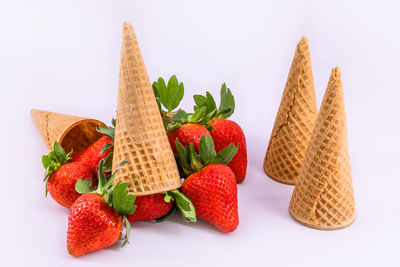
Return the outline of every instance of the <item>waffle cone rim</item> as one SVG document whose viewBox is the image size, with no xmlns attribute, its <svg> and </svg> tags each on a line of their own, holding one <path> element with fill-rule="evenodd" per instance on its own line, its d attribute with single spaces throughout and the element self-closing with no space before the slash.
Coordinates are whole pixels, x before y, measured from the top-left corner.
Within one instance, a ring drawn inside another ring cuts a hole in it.
<svg viewBox="0 0 400 267">
<path fill-rule="evenodd" d="M 334 225 L 330 226 L 324 225 L 316 225 L 311 223 L 307 221 L 296 217 L 292 212 L 290 208 L 289 209 L 289 213 L 294 220 L 300 224 L 309 228 L 315 229 L 318 230 L 322 230 L 327 231 L 343 229 L 353 224 L 356 218 L 356 214 L 349 220 L 345 222 L 340 225 Z"/>
</svg>

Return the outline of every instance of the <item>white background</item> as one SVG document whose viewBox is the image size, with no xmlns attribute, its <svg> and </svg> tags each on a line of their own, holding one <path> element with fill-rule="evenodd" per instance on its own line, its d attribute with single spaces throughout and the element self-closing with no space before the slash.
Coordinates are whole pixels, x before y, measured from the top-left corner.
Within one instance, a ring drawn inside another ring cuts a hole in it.
<svg viewBox="0 0 400 267">
<path fill-rule="evenodd" d="M 400 5 L 398 1 L 379 1 L 379 5 L 363 1 L 181 1 L 0 1 L 0 88 L 1 130 L 2 204 L 0 226 L 0 266 L 122 266 L 285 266 L 398 266 L 400 231 L 399 118 L 400 76 L 399 72 L 400 52 Z M 108 123 L 115 114 L 122 26 L 123 21 L 130 21 L 135 28 L 151 80 L 176 74 L 186 87 L 183 107 L 190 109 L 193 104 L 192 95 L 208 90 L 217 96 L 222 82 L 226 81 L 236 97 L 237 110 L 233 117 L 243 128 L 247 136 L 249 161 L 247 179 L 239 187 L 240 226 L 233 234 L 222 234 L 206 223 L 185 224 L 178 215 L 164 224 L 134 223 L 130 245 L 122 249 L 116 246 L 79 258 L 72 258 L 66 251 L 67 210 L 44 197 L 43 172 L 40 156 L 48 152 L 29 115 L 31 107 L 99 119 Z M 322 99 L 332 67 L 341 66 L 345 94 L 350 150 L 357 214 L 356 222 L 347 229 L 329 232 L 309 229 L 296 223 L 287 211 L 293 187 L 277 183 L 266 176 L 262 169 L 263 159 L 297 41 L 304 35 L 309 38 L 318 104 Z"/>
</svg>

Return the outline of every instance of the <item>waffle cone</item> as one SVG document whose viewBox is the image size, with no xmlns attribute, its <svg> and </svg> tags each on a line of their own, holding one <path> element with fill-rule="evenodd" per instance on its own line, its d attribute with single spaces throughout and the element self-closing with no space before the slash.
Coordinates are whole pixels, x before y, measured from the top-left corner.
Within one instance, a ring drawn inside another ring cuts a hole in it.
<svg viewBox="0 0 400 267">
<path fill-rule="evenodd" d="M 133 27 L 128 23 L 124 23 L 123 30 L 117 111 L 117 120 L 115 134 L 113 164 L 114 171 L 123 160 L 128 159 L 128 161 L 118 172 L 115 183 L 120 181 L 129 183 L 128 190 L 129 192 L 136 195 L 148 195 L 167 191 L 175 189 L 181 186 L 180 176 L 172 150 L 167 137 L 151 85 L 143 60 Z"/>
<path fill-rule="evenodd" d="M 317 109 L 314 85 L 308 41 L 304 35 L 297 45 L 295 53 L 284 90 L 281 101 L 264 160 L 264 169 L 267 175 L 276 181 L 287 184 L 295 184 L 295 180 L 299 173 L 317 116 Z"/>
<path fill-rule="evenodd" d="M 307 226 L 318 229 L 327 230 L 331 230 L 343 228 L 351 224 L 355 218 L 355 207 L 353 193 L 351 170 L 349 159 L 345 110 L 344 104 L 343 89 L 341 79 L 340 68 L 334 68 L 330 78 L 306 155 L 291 200 L 289 209 L 291 216 L 299 222 Z"/>
<path fill-rule="evenodd" d="M 53 150 L 54 141 L 57 141 L 64 149 L 67 153 L 72 150 L 76 152 L 82 150 L 93 143 L 102 136 L 102 135 L 95 130 L 100 125 L 104 125 L 104 123 L 93 119 L 89 119 L 76 116 L 68 115 L 35 109 L 31 109 L 31 116 L 49 150 Z"/>
</svg>

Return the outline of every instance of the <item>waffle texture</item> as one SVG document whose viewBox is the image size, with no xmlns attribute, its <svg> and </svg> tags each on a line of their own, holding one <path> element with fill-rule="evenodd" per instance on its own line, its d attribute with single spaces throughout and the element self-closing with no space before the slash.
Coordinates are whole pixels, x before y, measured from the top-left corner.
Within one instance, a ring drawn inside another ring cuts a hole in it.
<svg viewBox="0 0 400 267">
<path fill-rule="evenodd" d="M 317 109 L 314 85 L 308 41 L 303 35 L 297 46 L 283 94 L 264 160 L 264 170 L 268 176 L 279 182 L 293 185 L 299 173 L 317 116 Z"/>
<path fill-rule="evenodd" d="M 31 109 L 31 116 L 49 150 L 53 150 L 53 145 L 56 140 L 64 149 L 68 153 L 72 148 L 74 152 L 81 151 L 103 136 L 95 130 L 100 125 L 106 125 L 98 120 L 84 118 L 76 116 L 68 115 L 35 109 Z"/>
<path fill-rule="evenodd" d="M 301 223 L 309 227 L 325 230 L 331 230 L 343 228 L 351 224 L 355 218 L 355 206 L 354 202 L 351 169 L 349 159 L 347 137 L 347 131 L 343 91 L 340 69 L 335 67 L 332 72 L 324 97 L 317 120 L 304 161 L 291 200 L 289 210 L 292 217 Z"/>
<path fill-rule="evenodd" d="M 181 186 L 180 177 L 174 156 L 167 137 L 147 72 L 143 60 L 133 27 L 128 23 L 124 23 L 123 28 L 122 46 L 120 68 L 118 100 L 114 146 L 113 169 L 114 171 L 123 160 L 128 159 L 128 162 L 119 171 L 116 178 L 115 183 L 121 181 L 129 183 L 128 191 L 133 194 L 138 195 L 148 195 L 167 191 L 175 189 Z"/>
</svg>

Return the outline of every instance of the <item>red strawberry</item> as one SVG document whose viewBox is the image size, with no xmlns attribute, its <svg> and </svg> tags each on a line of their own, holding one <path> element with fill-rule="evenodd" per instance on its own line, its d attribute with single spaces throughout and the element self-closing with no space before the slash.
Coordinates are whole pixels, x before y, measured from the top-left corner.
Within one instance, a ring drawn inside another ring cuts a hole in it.
<svg viewBox="0 0 400 267">
<path fill-rule="evenodd" d="M 211 135 L 214 141 L 216 151 L 219 152 L 225 147 L 233 142 L 237 146 L 239 146 L 239 151 L 228 165 L 234 172 L 238 183 L 242 182 L 246 177 L 247 165 L 247 152 L 245 136 L 243 131 L 238 124 L 230 120 L 227 120 L 233 113 L 235 109 L 235 103 L 234 98 L 229 88 L 227 88 L 225 82 L 222 86 L 220 91 L 221 99 L 219 108 L 217 108 L 214 99 L 208 91 L 205 96 L 199 95 L 195 95 L 194 98 L 196 104 L 194 108 L 195 110 L 199 110 L 202 108 L 206 108 L 205 114 L 209 114 L 202 120 L 207 120 L 208 125 L 212 126 Z"/>
<path fill-rule="evenodd" d="M 59 204 L 65 207 L 70 208 L 74 201 L 81 195 L 75 191 L 75 186 L 77 180 L 81 177 L 85 179 L 91 178 L 93 186 L 95 185 L 95 181 L 92 177 L 92 173 L 83 163 L 79 162 L 71 162 L 63 165 L 51 174 L 47 181 L 47 189 L 54 200 Z"/>
<path fill-rule="evenodd" d="M 136 208 L 135 212 L 131 215 L 127 215 L 127 219 L 131 222 L 143 221 L 148 220 L 152 220 L 160 218 L 164 216 L 169 212 L 172 207 L 173 203 L 172 201 L 168 202 L 164 201 L 165 195 L 163 194 L 159 193 L 157 194 L 142 196 L 137 196 L 135 202 Z"/>
<path fill-rule="evenodd" d="M 192 201 L 196 211 L 196 216 L 216 226 L 221 232 L 232 232 L 237 228 L 239 221 L 237 195 L 237 189 L 235 176 L 231 169 L 225 165 L 221 164 L 214 164 L 206 167 L 200 171 L 186 178 L 182 186 L 182 192 Z"/>
<path fill-rule="evenodd" d="M 193 143 L 196 153 L 198 150 L 199 143 L 201 137 L 207 135 L 209 132 L 205 126 L 199 124 L 193 123 L 182 124 L 178 129 L 176 129 L 170 132 L 168 132 L 168 137 L 172 150 L 176 155 L 177 151 L 175 144 L 175 140 L 177 139 L 182 145 L 187 146 L 191 143 Z"/>
<path fill-rule="evenodd" d="M 238 150 L 233 143 L 226 147 L 217 154 L 214 148 L 213 140 L 209 134 L 201 138 L 199 145 L 199 155 L 195 152 L 192 143 L 188 147 L 184 147 L 178 142 L 176 142 L 179 157 L 179 161 L 185 173 L 192 173 L 184 182 L 181 189 L 184 194 L 192 201 L 196 211 L 196 216 L 214 225 L 223 232 L 233 232 L 237 227 L 239 222 L 238 215 L 237 186 L 235 176 L 232 170 L 226 165 L 234 157 Z"/>
<path fill-rule="evenodd" d="M 90 184 L 81 179 L 79 179 L 76 185 L 76 190 L 84 194 L 75 201 L 70 210 L 68 220 L 67 243 L 67 248 L 69 253 L 74 256 L 79 256 L 111 246 L 119 239 L 122 231 L 123 223 L 127 227 L 124 245 L 127 241 L 130 230 L 130 225 L 125 216 L 134 212 L 135 207 L 133 204 L 135 200 L 135 196 L 129 195 L 127 190 L 128 184 L 119 182 L 114 186 L 112 186 L 119 168 L 114 173 L 108 180 L 102 171 L 104 160 L 101 160 L 99 164 L 98 178 L 99 182 L 98 188 L 94 191 Z M 126 161 L 119 166 L 121 167 Z"/>
<path fill-rule="evenodd" d="M 246 141 L 245 136 L 243 131 L 237 123 L 233 121 L 226 119 L 217 118 L 210 121 L 209 124 L 213 126 L 211 133 L 211 135 L 214 141 L 216 151 L 218 152 L 233 142 L 237 146 L 239 146 L 239 150 L 235 156 L 228 165 L 232 170 L 236 177 L 236 181 L 239 183 L 243 181 L 246 177 L 247 165 L 247 154 Z"/>
<path fill-rule="evenodd" d="M 94 193 L 88 193 L 79 197 L 74 203 L 71 208 L 68 219 L 67 244 L 67 248 L 69 253 L 74 256 L 80 256 L 90 252 L 96 251 L 112 245 L 119 240 L 121 232 L 122 222 L 120 214 L 111 207 L 107 205 L 99 195 Z"/>
<path fill-rule="evenodd" d="M 82 162 L 87 165 L 94 175 L 97 175 L 97 168 L 99 163 L 101 159 L 105 159 L 107 156 L 112 150 L 111 148 L 105 150 L 103 154 L 101 156 L 101 152 L 105 145 L 112 145 L 113 141 L 111 137 L 107 136 L 103 136 L 94 143 L 82 151 L 74 153 L 73 153 L 71 157 L 73 162 L 77 161 Z"/>
<path fill-rule="evenodd" d="M 90 170 L 83 163 L 79 162 L 67 163 L 70 161 L 72 152 L 66 154 L 64 150 L 58 142 L 55 142 L 53 146 L 55 149 L 48 154 L 42 157 L 42 161 L 43 165 L 46 170 L 45 174 L 46 190 L 46 196 L 48 191 L 54 200 L 61 205 L 70 208 L 73 202 L 81 195 L 75 191 L 75 185 L 79 178 L 87 179 L 89 178 L 93 178 Z M 95 185 L 95 180 L 91 179 L 92 185 Z"/>
</svg>

